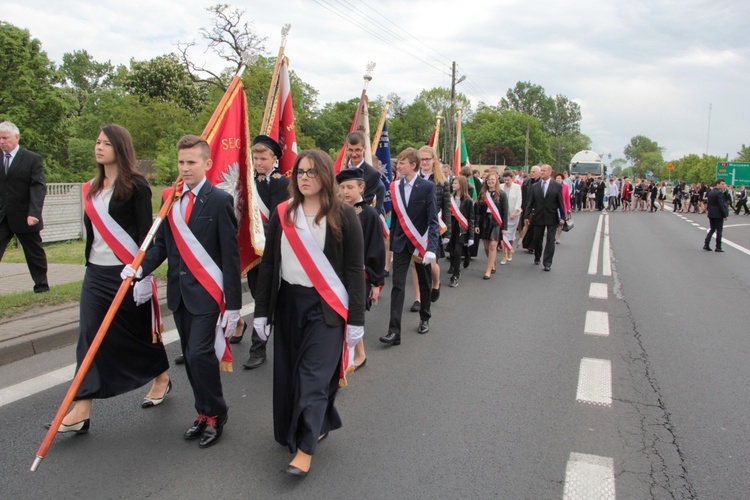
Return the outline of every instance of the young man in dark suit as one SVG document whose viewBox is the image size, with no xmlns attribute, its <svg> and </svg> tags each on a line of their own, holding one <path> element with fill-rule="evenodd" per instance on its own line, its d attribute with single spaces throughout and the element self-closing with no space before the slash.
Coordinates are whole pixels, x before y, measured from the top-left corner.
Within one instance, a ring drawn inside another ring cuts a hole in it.
<svg viewBox="0 0 750 500">
<path fill-rule="evenodd" d="M 726 189 L 726 183 L 722 178 L 715 181 L 715 187 L 707 194 L 708 202 L 707 216 L 709 217 L 710 228 L 704 241 L 703 250 L 711 251 L 710 242 L 715 232 L 716 240 L 715 252 L 723 252 L 722 245 L 723 222 L 728 219 L 729 213 L 728 204 L 724 192 Z"/>
<path fill-rule="evenodd" d="M 404 288 L 409 266 L 416 248 L 412 238 L 421 238 L 424 245 L 420 261 L 415 262 L 421 297 L 430 297 L 431 286 L 430 279 L 430 264 L 436 261 L 439 241 L 439 229 L 437 213 L 437 204 L 434 184 L 417 175 L 420 163 L 418 151 L 414 148 L 407 148 L 398 156 L 397 167 L 400 181 L 391 184 L 392 199 L 394 206 L 390 239 L 390 248 L 393 254 L 390 321 L 387 335 L 379 338 L 381 342 L 392 345 L 399 345 L 401 341 L 401 321 L 404 299 Z M 417 333 L 424 334 L 429 331 L 430 308 L 431 300 L 421 300 L 420 305 L 420 321 Z M 403 228 L 401 220 L 402 216 L 407 224 Z M 411 233 L 410 225 L 418 234 Z M 394 195 L 399 198 L 393 201 Z"/>
<path fill-rule="evenodd" d="M 543 259 L 544 271 L 550 271 L 555 249 L 555 237 L 557 226 L 564 224 L 566 214 L 562 197 L 562 190 L 560 185 L 551 178 L 552 169 L 551 165 L 542 165 L 540 171 L 540 180 L 530 188 L 528 202 L 524 209 L 526 216 L 526 223 L 529 224 L 529 217 L 531 217 L 531 229 L 533 229 L 533 246 L 535 258 L 534 264 L 538 265 L 542 256 L 543 239 L 545 230 L 547 231 L 546 245 L 544 245 L 544 254 Z"/>
<path fill-rule="evenodd" d="M 379 214 L 384 214 L 383 204 L 385 197 L 385 188 L 381 180 L 380 172 L 371 165 L 366 162 L 364 158 L 364 154 L 366 149 L 366 140 L 363 134 L 355 131 L 348 134 L 347 139 L 347 149 L 346 153 L 347 157 L 346 168 L 361 168 L 364 174 L 365 188 L 363 199 L 366 203 L 372 205 L 373 199 L 375 200 L 375 207 Z"/>
<path fill-rule="evenodd" d="M 42 210 L 46 192 L 46 183 L 41 156 L 19 146 L 20 132 L 11 121 L 0 122 L 0 150 L 2 154 L 2 165 L 0 165 L 0 261 L 11 238 L 15 235 L 22 245 L 29 270 L 34 283 L 34 292 L 41 293 L 49 291 L 47 276 L 47 261 L 40 234 L 43 227 Z"/>
<path fill-rule="evenodd" d="M 178 221 L 176 212 L 162 225 L 137 274 L 128 264 L 124 269 L 122 276 L 147 276 L 167 258 L 168 265 L 167 300 L 173 313 L 186 363 L 187 374 L 193 390 L 198 418 L 184 434 L 185 439 L 200 439 L 199 446 L 206 447 L 216 443 L 227 420 L 227 409 L 222 390 L 219 361 L 214 347 L 217 325 L 220 318 L 224 336 L 229 337 L 234 331 L 239 320 L 242 299 L 239 249 L 233 199 L 228 193 L 214 187 L 205 177 L 206 171 L 212 167 L 209 144 L 202 137 L 187 135 L 178 142 L 178 169 L 184 184 L 182 196 L 172 209 L 182 214 Z M 204 278 L 209 275 L 222 282 L 214 284 Z M 190 232 L 180 229 L 183 220 Z"/>
</svg>

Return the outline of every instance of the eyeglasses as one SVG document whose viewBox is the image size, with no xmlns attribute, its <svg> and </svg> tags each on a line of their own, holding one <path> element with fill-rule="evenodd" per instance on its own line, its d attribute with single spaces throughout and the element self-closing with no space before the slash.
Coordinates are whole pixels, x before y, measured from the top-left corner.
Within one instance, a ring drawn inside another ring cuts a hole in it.
<svg viewBox="0 0 750 500">
<path fill-rule="evenodd" d="M 302 177 L 306 174 L 308 178 L 312 179 L 317 177 L 318 173 L 317 169 L 313 168 L 311 168 L 306 170 L 302 169 L 298 169 L 297 172 L 297 177 Z"/>
<path fill-rule="evenodd" d="M 420 162 L 426 162 L 431 161 L 434 159 L 432 158 L 420 158 Z"/>
</svg>

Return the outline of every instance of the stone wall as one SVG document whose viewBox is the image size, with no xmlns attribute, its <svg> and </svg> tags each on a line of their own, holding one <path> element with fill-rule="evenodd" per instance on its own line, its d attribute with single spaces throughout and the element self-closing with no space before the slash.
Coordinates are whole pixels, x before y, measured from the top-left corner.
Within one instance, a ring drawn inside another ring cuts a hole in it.
<svg viewBox="0 0 750 500">
<path fill-rule="evenodd" d="M 44 228 L 40 234 L 44 243 L 50 242 L 81 239 L 83 235 L 83 212 L 82 183 L 48 183 L 46 196 L 43 208 L 43 216 Z"/>
</svg>

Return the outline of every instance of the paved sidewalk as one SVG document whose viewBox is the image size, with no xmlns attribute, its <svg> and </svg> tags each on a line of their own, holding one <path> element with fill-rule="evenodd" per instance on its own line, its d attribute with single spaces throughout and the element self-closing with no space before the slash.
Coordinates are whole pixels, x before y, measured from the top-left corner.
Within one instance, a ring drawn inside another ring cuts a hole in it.
<svg viewBox="0 0 750 500">
<path fill-rule="evenodd" d="M 0 263 L 0 295 L 25 291 L 32 291 L 34 284 L 26 264 L 6 263 Z M 86 268 L 82 265 L 48 264 L 48 281 L 51 286 L 74 282 L 83 280 L 85 269 Z"/>
</svg>

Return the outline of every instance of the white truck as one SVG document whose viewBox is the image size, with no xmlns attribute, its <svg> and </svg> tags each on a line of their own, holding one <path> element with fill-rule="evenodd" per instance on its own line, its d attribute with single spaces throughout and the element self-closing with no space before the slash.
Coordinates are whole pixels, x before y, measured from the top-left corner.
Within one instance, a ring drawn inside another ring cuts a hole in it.
<svg viewBox="0 0 750 500">
<path fill-rule="evenodd" d="M 600 155 L 593 151 L 588 150 L 584 150 L 575 154 L 571 160 L 569 171 L 571 175 L 578 174 L 586 175 L 590 173 L 595 176 L 601 176 L 606 174 L 606 165 L 604 165 Z"/>
</svg>

